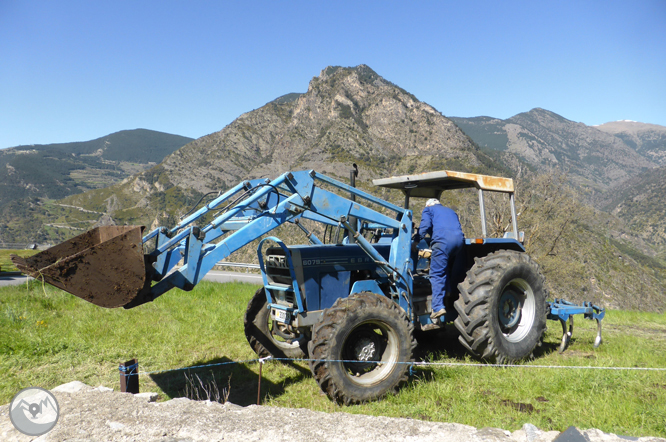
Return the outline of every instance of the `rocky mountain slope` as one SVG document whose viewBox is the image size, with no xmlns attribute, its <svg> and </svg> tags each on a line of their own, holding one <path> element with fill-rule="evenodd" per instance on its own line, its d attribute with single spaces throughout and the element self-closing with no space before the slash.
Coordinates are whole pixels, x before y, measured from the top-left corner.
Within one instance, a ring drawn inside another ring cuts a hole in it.
<svg viewBox="0 0 666 442">
<path fill-rule="evenodd" d="M 663 202 L 666 178 L 666 170 L 662 166 L 666 164 L 666 127 L 630 121 L 611 122 L 598 126 L 589 126 L 571 121 L 549 111 L 537 108 L 504 120 L 488 117 L 464 118 L 451 117 L 480 147 L 496 151 L 513 153 L 539 171 L 556 170 L 567 174 L 568 178 L 588 200 L 600 209 L 618 216 L 627 223 L 628 227 L 641 235 L 646 242 L 659 246 L 666 244 L 665 221 L 666 207 Z"/>
<path fill-rule="evenodd" d="M 353 68 L 328 67 L 311 81 L 306 93 L 285 96 L 251 112 L 244 114 L 220 131 L 195 140 L 167 157 L 161 164 L 114 187 L 68 199 L 70 204 L 101 212 L 113 212 L 114 218 L 146 222 L 148 217 L 178 215 L 203 194 L 227 188 L 244 179 L 260 177 L 274 177 L 287 170 L 314 169 L 330 175 L 346 178 L 351 162 L 356 162 L 363 170 L 365 180 L 397 173 L 447 168 L 487 172 L 499 170 L 489 156 L 481 152 L 457 126 L 432 107 L 381 77 L 364 64 Z"/>
<path fill-rule="evenodd" d="M 605 211 L 613 214 L 624 220 L 632 230 L 640 232 L 653 243 L 661 246 L 666 245 L 666 165 L 648 171 L 624 182 L 604 194 L 598 203 Z"/>
<path fill-rule="evenodd" d="M 586 191 L 599 192 L 648 170 L 656 165 L 653 157 L 643 155 L 640 151 L 630 146 L 621 138 L 607 131 L 577 123 L 544 109 L 537 108 L 504 120 L 488 117 L 463 118 L 451 117 L 454 122 L 481 147 L 513 153 L 541 172 L 556 170 L 567 173 L 572 182 Z M 656 148 L 652 146 L 645 149 L 651 152 Z"/>
<path fill-rule="evenodd" d="M 147 169 L 162 161 L 164 157 L 191 141 L 190 138 L 142 129 L 117 132 L 91 141 L 42 145 L 19 146 L 0 150 L 0 208 L 12 201 L 18 201 L 28 197 L 37 198 L 59 199 L 74 194 L 115 184 L 128 176 Z"/>
<path fill-rule="evenodd" d="M 621 139 L 640 154 L 645 157 L 660 165 L 666 165 L 666 127 L 657 125 L 624 120 L 622 121 L 610 122 L 594 127 L 599 130 L 613 135 Z"/>
<path fill-rule="evenodd" d="M 435 109 L 382 78 L 368 67 L 363 65 L 352 69 L 329 67 L 311 81 L 307 92 L 293 101 L 277 100 L 249 113 L 244 114 L 221 131 L 199 139 L 166 158 L 156 179 L 186 189 L 191 188 L 203 193 L 229 185 L 247 177 L 274 176 L 288 170 L 315 168 L 325 173 L 346 176 L 351 161 L 356 161 L 371 174 L 410 167 L 414 169 L 428 162 L 454 161 L 471 169 L 482 169 L 483 161 L 478 157 L 484 157 L 458 128 Z M 141 179 L 148 183 L 147 173 Z"/>
</svg>

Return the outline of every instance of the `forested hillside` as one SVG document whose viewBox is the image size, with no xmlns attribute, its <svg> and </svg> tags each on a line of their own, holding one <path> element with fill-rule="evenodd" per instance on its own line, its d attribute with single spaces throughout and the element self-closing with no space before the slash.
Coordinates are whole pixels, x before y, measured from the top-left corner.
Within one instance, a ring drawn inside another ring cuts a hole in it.
<svg viewBox="0 0 666 442">
<path fill-rule="evenodd" d="M 60 199 L 69 195 L 114 184 L 131 175 L 144 170 L 162 161 L 164 157 L 191 141 L 190 138 L 142 129 L 120 131 L 91 141 L 41 145 L 22 146 L 0 150 L 0 208 L 13 201 L 20 201 L 26 198 Z"/>
</svg>

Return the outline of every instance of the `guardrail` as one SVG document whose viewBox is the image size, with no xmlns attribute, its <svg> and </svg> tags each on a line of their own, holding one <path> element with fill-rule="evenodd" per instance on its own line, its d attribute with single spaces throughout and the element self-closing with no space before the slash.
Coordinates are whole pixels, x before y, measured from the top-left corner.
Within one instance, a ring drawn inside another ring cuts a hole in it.
<svg viewBox="0 0 666 442">
<path fill-rule="evenodd" d="M 50 247 L 50 245 L 45 245 L 43 246 L 34 242 L 22 243 L 10 243 L 4 242 L 6 243 L 0 243 L 0 249 L 12 249 L 16 250 L 35 249 L 41 249 Z"/>
<path fill-rule="evenodd" d="M 260 267 L 258 264 L 244 263 L 228 262 L 224 261 L 220 261 L 215 265 L 218 266 L 238 267 L 247 268 L 260 269 Z"/>
</svg>

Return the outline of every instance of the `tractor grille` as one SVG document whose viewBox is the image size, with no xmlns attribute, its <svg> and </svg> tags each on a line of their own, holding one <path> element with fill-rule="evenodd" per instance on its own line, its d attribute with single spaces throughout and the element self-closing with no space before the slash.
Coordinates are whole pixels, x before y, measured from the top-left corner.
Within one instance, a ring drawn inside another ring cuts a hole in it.
<svg viewBox="0 0 666 442">
<path fill-rule="evenodd" d="M 269 282 L 275 285 L 282 285 L 292 287 L 292 281 L 287 260 L 284 255 L 274 254 L 266 255 L 266 271 Z M 276 301 L 281 303 L 285 302 L 289 304 L 296 305 L 294 292 L 289 292 L 274 290 L 271 292 Z"/>
</svg>

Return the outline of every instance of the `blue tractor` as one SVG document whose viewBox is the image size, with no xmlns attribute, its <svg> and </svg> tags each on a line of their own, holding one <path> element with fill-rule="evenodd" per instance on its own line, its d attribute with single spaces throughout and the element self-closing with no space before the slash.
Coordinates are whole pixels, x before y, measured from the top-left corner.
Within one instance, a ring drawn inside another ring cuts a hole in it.
<svg viewBox="0 0 666 442">
<path fill-rule="evenodd" d="M 543 338 L 547 318 L 560 320 L 563 328 L 562 351 L 567 347 L 573 328 L 574 313 L 599 322 L 595 347 L 601 343 L 601 326 L 604 310 L 591 304 L 576 305 L 558 300 L 547 303 L 543 277 L 538 266 L 525 252 L 516 219 L 512 179 L 458 172 L 440 171 L 375 180 L 373 184 L 404 192 L 404 208 L 312 170 L 285 173 L 274 180 L 245 180 L 180 221 L 174 228 L 160 227 L 143 236 L 144 226 L 110 226 L 97 228 L 29 258 L 11 258 L 22 271 L 102 307 L 133 308 L 153 300 L 173 288 L 190 290 L 220 261 L 255 240 L 260 240 L 257 249 L 263 284 L 250 301 L 244 318 L 246 339 L 258 356 L 291 359 L 308 358 L 313 376 L 323 391 L 334 401 L 345 404 L 369 402 L 396 390 L 407 378 L 409 363 L 414 361 L 415 331 L 435 330 L 452 321 L 459 332 L 459 340 L 473 356 L 493 363 L 506 363 L 530 357 Z M 466 239 L 466 260 L 449 276 L 455 281 L 446 314 L 433 322 L 430 317 L 429 246 L 427 238 L 412 248 L 413 222 L 409 203 L 411 198 L 439 198 L 444 190 L 477 188 L 480 205 L 482 236 Z M 509 195 L 511 210 L 511 229 L 499 239 L 487 236 L 484 202 L 484 192 L 500 192 Z M 289 245 L 267 233 L 287 222 L 299 227 L 309 244 Z M 313 222 L 324 226 L 319 236 L 305 226 Z M 201 227 L 194 224 L 204 219 L 211 220 Z"/>
</svg>

